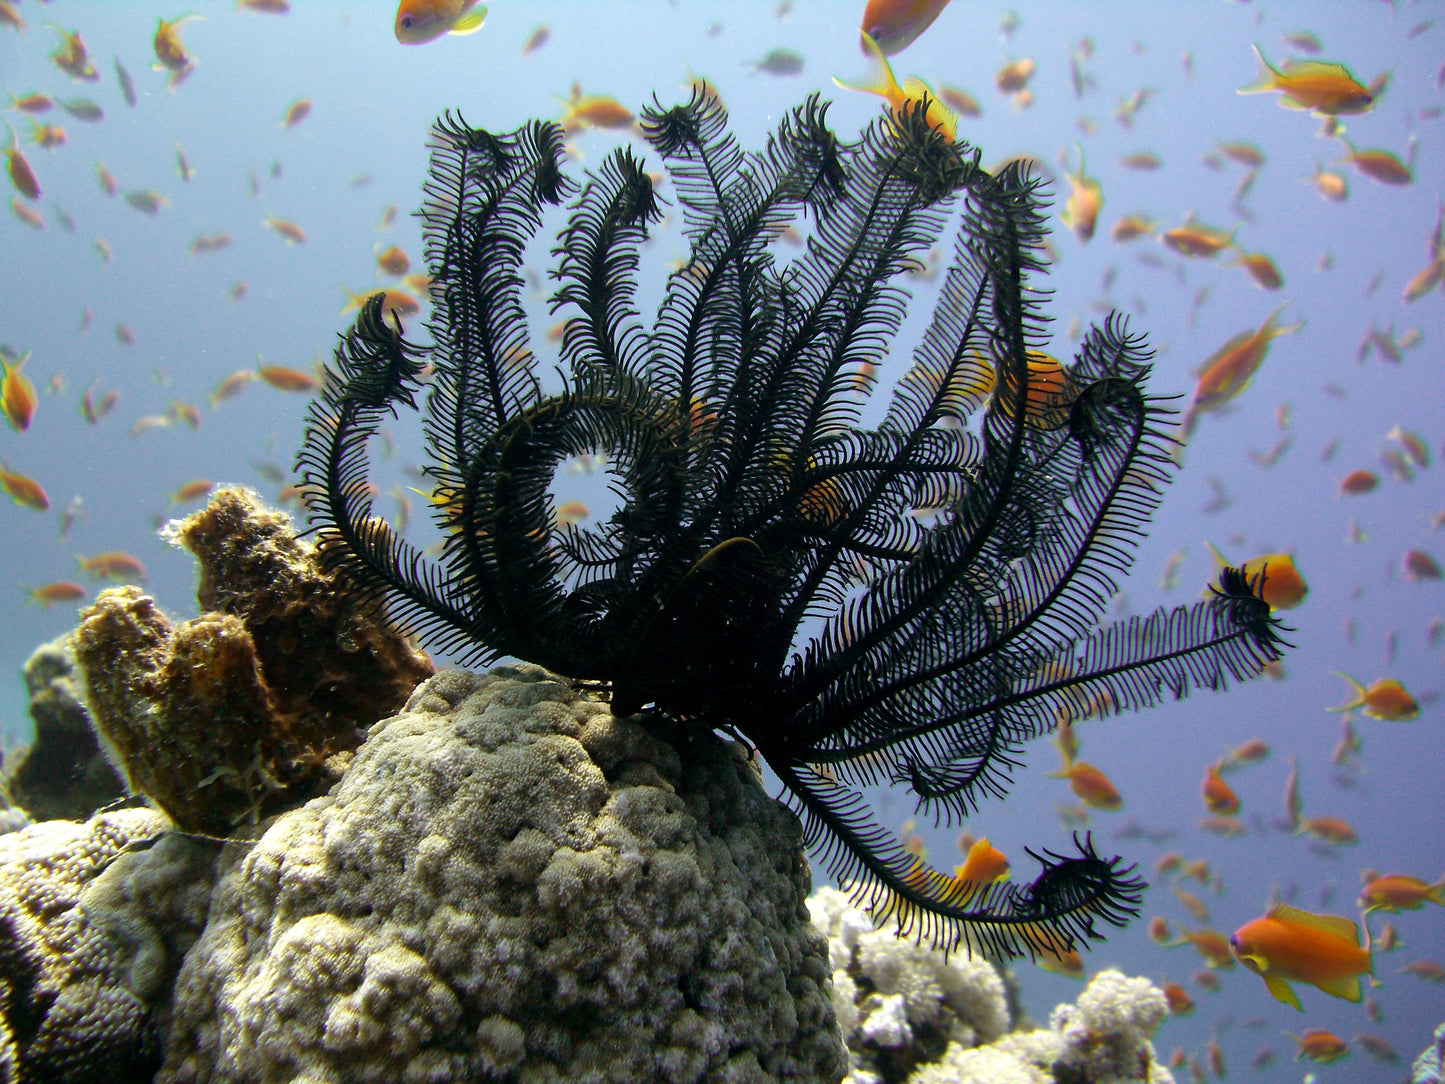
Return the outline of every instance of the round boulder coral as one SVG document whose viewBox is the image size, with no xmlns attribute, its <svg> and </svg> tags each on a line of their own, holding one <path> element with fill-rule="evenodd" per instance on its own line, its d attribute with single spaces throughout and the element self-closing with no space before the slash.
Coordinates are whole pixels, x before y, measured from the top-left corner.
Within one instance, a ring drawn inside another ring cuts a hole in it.
<svg viewBox="0 0 1445 1084">
<path fill-rule="evenodd" d="M 206 933 L 191 952 L 177 982 L 174 1019 L 159 1080 L 167 1084 L 288 1079 L 322 1082 L 497 1080 L 611 1081 L 839 1080 L 846 1064 L 827 993 L 827 946 L 808 924 L 804 902 L 809 882 L 798 821 L 767 796 L 747 758 L 707 736 L 693 743 L 686 756 L 539 668 L 522 666 L 479 675 L 443 672 L 420 687 L 400 714 L 376 724 L 332 794 L 283 814 L 218 884 Z"/>
</svg>

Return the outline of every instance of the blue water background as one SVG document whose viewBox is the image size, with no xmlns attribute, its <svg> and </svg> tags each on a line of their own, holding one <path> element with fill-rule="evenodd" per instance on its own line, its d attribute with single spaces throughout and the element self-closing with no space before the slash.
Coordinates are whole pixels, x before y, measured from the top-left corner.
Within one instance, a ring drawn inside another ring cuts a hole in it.
<svg viewBox="0 0 1445 1084">
<path fill-rule="evenodd" d="M 1092 816 L 1098 845 L 1148 867 L 1166 850 L 1209 860 L 1218 892 L 1190 884 L 1225 933 L 1261 913 L 1273 891 L 1309 908 L 1352 914 L 1362 868 L 1437 878 L 1445 868 L 1441 646 L 1428 644 L 1427 622 L 1445 612 L 1445 584 L 1406 580 L 1401 557 L 1412 546 L 1445 558 L 1428 516 L 1445 508 L 1438 461 L 1409 484 L 1391 479 L 1377 459 L 1394 424 L 1424 435 L 1436 460 L 1445 455 L 1445 294 L 1402 304 L 1404 283 L 1425 264 L 1445 177 L 1440 118 L 1445 4 L 1018 3 L 1011 38 L 999 32 L 1005 5 L 958 0 L 896 63 L 897 71 L 970 91 L 984 110 L 959 128 L 991 163 L 1022 152 L 1048 163 L 1064 195 L 1059 156 L 1080 144 L 1105 196 L 1097 235 L 1085 245 L 1058 225 L 1053 276 L 1054 354 L 1068 357 L 1083 327 L 1118 306 L 1158 349 L 1155 392 L 1188 394 L 1199 362 L 1287 299 L 1282 321 L 1307 324 L 1274 344 L 1265 366 L 1229 414 L 1205 416 L 1116 603 L 1120 614 L 1191 601 L 1214 571 L 1206 539 L 1238 558 L 1289 550 L 1311 586 L 1308 602 L 1292 613 L 1287 677 L 1079 727 L 1084 758 L 1108 772 L 1126 797 L 1124 812 Z M 428 125 L 444 109 L 459 109 L 471 125 L 509 131 L 531 117 L 556 117 L 573 84 L 629 105 L 683 100 L 689 71 L 717 85 L 743 147 L 758 147 L 783 113 L 815 89 L 835 100 L 828 119 L 846 139 L 877 114 L 879 99 L 832 87 L 866 68 L 856 42 L 857 4 L 798 0 L 781 19 L 775 3 L 495 3 L 480 34 L 405 48 L 392 38 L 390 5 L 299 2 L 285 17 L 234 11 L 226 4 L 77 3 L 19 4 L 28 33 L 0 30 L 0 88 L 95 98 L 107 115 L 96 125 L 52 113 L 70 137 L 59 150 L 22 145 L 43 186 L 44 231 L 0 214 L 0 342 L 34 353 L 25 371 L 43 391 L 31 431 L 0 430 L 0 455 L 48 489 L 51 513 L 1 504 L 0 617 L 0 733 L 20 738 L 28 726 L 19 669 L 32 648 L 73 626 L 74 607 L 31 608 L 20 586 L 77 578 L 76 555 L 126 549 L 148 565 L 147 588 L 176 619 L 195 614 L 193 562 L 157 539 L 156 524 L 180 512 L 167 495 L 192 478 L 244 482 L 276 497 L 253 464 L 292 465 L 307 400 L 256 383 L 213 410 L 206 397 L 226 375 L 258 361 L 309 368 L 347 325 L 342 290 L 379 286 L 373 249 L 397 243 L 420 265 L 419 205 Z M 1199 957 L 1149 942 L 1143 918 L 1092 951 L 1087 964 L 1185 982 L 1199 1005 L 1192 1017 L 1167 1022 L 1155 1042 L 1199 1056 L 1215 1034 L 1235 1079 L 1300 1080 L 1288 1032 L 1314 1027 L 1382 1035 L 1410 1058 L 1445 1016 L 1445 989 L 1398 972 L 1406 960 L 1445 961 L 1445 907 L 1395 917 L 1405 948 L 1378 957 L 1380 1024 L 1361 1008 L 1302 987 L 1303 1015 L 1273 1001 L 1255 975 L 1226 971 L 1218 995 L 1192 985 Z M 1355 143 L 1413 156 L 1414 184 L 1389 188 L 1350 170 L 1347 202 L 1323 203 L 1308 177 L 1341 155 L 1316 118 L 1234 90 L 1255 78 L 1251 41 L 1276 60 L 1292 55 L 1281 35 L 1309 29 L 1365 82 L 1390 69 L 1389 91 L 1370 115 L 1344 119 Z M 1107 230 L 1123 213 L 1232 226 L 1232 193 L 1244 167 L 1206 168 L 1201 159 L 1226 140 L 1252 141 L 1266 154 L 1237 239 L 1274 257 L 1286 286 L 1269 294 L 1225 261 L 1184 260 L 1151 239 L 1115 245 Z M 968 827 L 1005 850 L 1024 879 L 1035 871 L 1024 846 L 1068 849 L 1055 806 L 1071 801 L 1052 747 L 1038 741 L 1007 800 L 987 803 Z M 1351 770 L 1331 764 L 1346 686 L 1329 671 L 1398 678 L 1426 704 L 1417 722 L 1354 721 L 1365 748 Z M 1200 777 L 1227 749 L 1258 736 L 1274 749 L 1268 761 L 1231 775 L 1250 834 L 1225 840 L 1201 830 Z M 1360 843 L 1331 849 L 1275 829 L 1290 756 L 1298 760 L 1305 813 L 1349 819 Z M 174 92 L 151 66 L 156 19 L 203 13 L 181 31 L 198 67 Z M 80 30 L 102 79 L 75 84 L 47 59 L 60 38 L 42 22 Z M 1032 107 L 1018 109 L 993 87 L 995 71 L 1021 56 L 1036 60 Z M 396 453 L 376 468 L 387 489 L 421 458 L 416 418 L 392 425 Z M 1040 1019 L 1078 983 L 1022 965 L 1027 1007 Z M 1423 335 L 1398 365 L 1356 353 L 1370 327 Z M 685 253 L 674 222 L 646 255 L 645 313 L 668 264 Z M 99 189 L 98 159 L 127 191 L 155 189 L 171 202 L 152 218 Z M 931 287 L 919 282 L 911 317 L 881 377 L 898 375 L 928 312 Z M 173 400 L 199 405 L 203 422 L 127 436 L 137 417 L 164 413 Z M 778 46 L 803 54 L 805 71 L 789 78 L 751 72 L 752 62 Z M 76 409 L 85 387 L 121 393 L 117 411 L 92 428 Z M 1319 1079 L 1398 1079 L 1359 1051 Z M 1337 498 L 1338 478 L 1358 466 L 1381 473 L 1381 487 L 1369 496 Z M 1068 55 L 1087 36 L 1095 45 L 1083 98 L 1071 91 Z M 1194 924 L 1158 877 L 1142 912 Z M 955 829 L 918 828 L 935 864 L 953 865 Z M 567 477 L 561 487 L 602 510 L 601 478 Z M 902 791 L 880 799 L 883 823 L 901 828 L 912 807 Z M 616 135 L 580 136 L 581 166 L 598 166 Z M 290 246 L 262 223 L 268 213 L 301 225 L 307 242 Z M 1152 94 L 1128 128 L 1113 116 L 1119 102 L 1145 86 Z M 192 238 L 222 231 L 235 238 L 227 251 L 189 256 Z M 111 66 L 117 55 L 136 81 L 138 105 L 124 105 Z M 1164 161 L 1157 172 L 1130 172 L 1118 159 L 1147 149 Z M 1248 458 L 1288 434 L 1292 446 L 1269 470 Z M 290 131 L 279 123 L 291 101 L 311 98 L 313 113 Z M 541 333 L 556 320 L 534 300 L 534 349 L 554 358 Z M 1184 548 L 1178 588 L 1158 584 L 1168 555 Z M 85 516 L 60 539 L 60 510 L 79 495 Z M 551 38 L 530 57 L 518 52 L 539 25 Z M 1113 838 L 1131 823 L 1172 839 Z M 1262 1046 L 1280 1055 L 1268 1072 L 1249 1068 Z M 196 170 L 189 183 L 176 175 L 177 144 Z M 1216 478 L 1233 502 L 1210 514 Z M 401 208 L 390 229 L 377 228 L 389 204 Z M 116 341 L 117 322 L 134 330 L 134 346 Z M 417 498 L 412 537 L 427 538 Z M 1352 519 L 1369 538 L 1347 541 Z"/>
</svg>

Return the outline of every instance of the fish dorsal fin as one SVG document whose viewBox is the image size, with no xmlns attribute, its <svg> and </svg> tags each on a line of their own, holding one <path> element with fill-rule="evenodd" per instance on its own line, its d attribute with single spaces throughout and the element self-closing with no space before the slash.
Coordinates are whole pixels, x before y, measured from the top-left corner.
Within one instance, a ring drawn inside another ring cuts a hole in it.
<svg viewBox="0 0 1445 1084">
<path fill-rule="evenodd" d="M 1282 66 L 1281 73 L 1289 79 L 1310 78 L 1345 78 L 1353 80 L 1347 68 L 1337 63 L 1314 60 L 1288 60 Z"/>
<path fill-rule="evenodd" d="M 1362 992 L 1358 977 L 1354 975 L 1331 978 L 1316 982 L 1316 986 L 1323 991 L 1333 996 L 1352 1002 L 1357 1003 L 1362 1000 Z"/>
<path fill-rule="evenodd" d="M 1264 980 L 1269 991 L 1278 1001 L 1290 1005 L 1295 1009 L 1302 1012 L 1302 1007 L 1295 992 L 1289 983 L 1278 977 L 1266 975 Z"/>
<path fill-rule="evenodd" d="M 1297 909 L 1287 904 L 1281 903 L 1271 910 L 1269 917 L 1282 922 L 1287 922 L 1313 929 L 1331 936 L 1348 940 L 1352 946 L 1358 946 L 1358 930 L 1356 924 L 1351 920 L 1342 916 L 1314 914 Z"/>
</svg>

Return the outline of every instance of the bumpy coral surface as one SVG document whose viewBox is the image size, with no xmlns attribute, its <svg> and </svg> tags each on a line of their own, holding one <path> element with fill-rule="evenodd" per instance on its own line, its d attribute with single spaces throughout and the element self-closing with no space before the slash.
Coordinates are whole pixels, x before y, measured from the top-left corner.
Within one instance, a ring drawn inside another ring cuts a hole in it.
<svg viewBox="0 0 1445 1084">
<path fill-rule="evenodd" d="M 127 845 L 156 836 L 168 826 L 162 815 L 146 808 L 101 814 L 84 823 L 50 820 L 0 838 L 0 1079 L 25 1084 L 125 1084 L 149 1080 L 158 1060 L 158 1045 L 148 1023 L 155 999 L 169 990 L 164 973 L 179 963 L 179 953 L 151 952 L 147 973 L 161 976 L 161 982 L 133 982 L 135 956 L 93 924 L 82 900 L 88 886 L 122 856 Z"/>
<path fill-rule="evenodd" d="M 455 670 L 439 674 L 417 690 L 402 713 L 375 726 L 332 794 L 283 814 L 217 885 L 209 925 L 180 973 L 161 1082 L 307 1080 L 307 1084 L 454 1080 L 607 1081 L 839 1080 L 846 1065 L 827 992 L 827 951 L 802 906 L 809 882 L 798 822 L 769 798 L 741 752 L 698 742 L 686 757 L 539 668 L 517 666 L 478 676 Z"/>
<path fill-rule="evenodd" d="M 125 794 L 124 785 L 99 748 L 74 670 L 74 655 L 66 636 L 36 649 L 25 664 L 24 675 L 35 732 L 34 740 L 12 760 L 7 758 L 4 783 L 14 804 L 35 820 L 66 819 L 83 820 L 100 807 Z"/>
<path fill-rule="evenodd" d="M 426 658 L 389 625 L 370 616 L 364 600 L 316 562 L 314 547 L 297 539 L 288 517 L 265 509 L 251 491 L 229 488 L 216 491 L 207 508 L 171 526 L 169 536 L 199 558 L 201 617 L 176 625 L 136 586 L 104 591 L 84 613 L 73 640 L 95 729 L 108 756 L 123 772 L 132 789 L 146 794 L 184 829 L 219 835 L 310 795 L 339 775 L 339 761 L 360 743 L 365 727 L 399 706 L 432 668 Z"/>
<path fill-rule="evenodd" d="M 1060 1005 L 1052 1015 L 1049 1028 L 1011 1032 L 1005 982 L 988 962 L 955 954 L 949 957 L 898 933 L 896 919 L 877 930 L 869 916 L 849 903 L 848 894 L 824 887 L 807 900 L 816 927 L 828 937 L 833 976 L 833 1001 L 849 1050 L 850 1071 L 845 1084 L 1109 1084 L 1138 1081 L 1150 1084 L 1172 1084 L 1172 1074 L 1155 1060 L 1150 1037 L 1169 1012 L 1163 994 L 1144 979 L 1129 978 L 1112 969 L 1097 973 L 1074 1005 Z"/>
</svg>

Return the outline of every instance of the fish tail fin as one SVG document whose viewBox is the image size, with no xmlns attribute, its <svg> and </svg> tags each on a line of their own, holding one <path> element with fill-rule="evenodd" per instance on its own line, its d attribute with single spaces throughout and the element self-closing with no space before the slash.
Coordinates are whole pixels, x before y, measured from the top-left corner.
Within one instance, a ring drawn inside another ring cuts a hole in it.
<svg viewBox="0 0 1445 1084">
<path fill-rule="evenodd" d="M 1353 699 L 1346 703 L 1326 710 L 1333 712 L 1341 712 L 1348 711 L 1363 705 L 1366 690 L 1364 686 L 1347 674 L 1337 671 L 1330 671 L 1336 676 L 1340 677 L 1351 685 L 1354 695 Z"/>
<path fill-rule="evenodd" d="M 873 93 L 885 97 L 891 102 L 901 98 L 903 94 L 886 56 L 871 35 L 865 30 L 860 30 L 860 39 L 870 58 L 870 68 L 861 81 L 855 82 L 847 82 L 834 77 L 833 82 L 841 88 Z"/>
<path fill-rule="evenodd" d="M 1238 89 L 1237 94 L 1247 94 L 1265 92 L 1278 88 L 1279 73 L 1266 59 L 1257 44 L 1252 44 L 1252 48 L 1259 64 L 1259 70 L 1255 81 L 1247 86 Z"/>
<path fill-rule="evenodd" d="M 1445 877 L 1438 882 L 1430 886 L 1425 895 L 1425 899 L 1440 905 L 1445 906 Z"/>
</svg>

